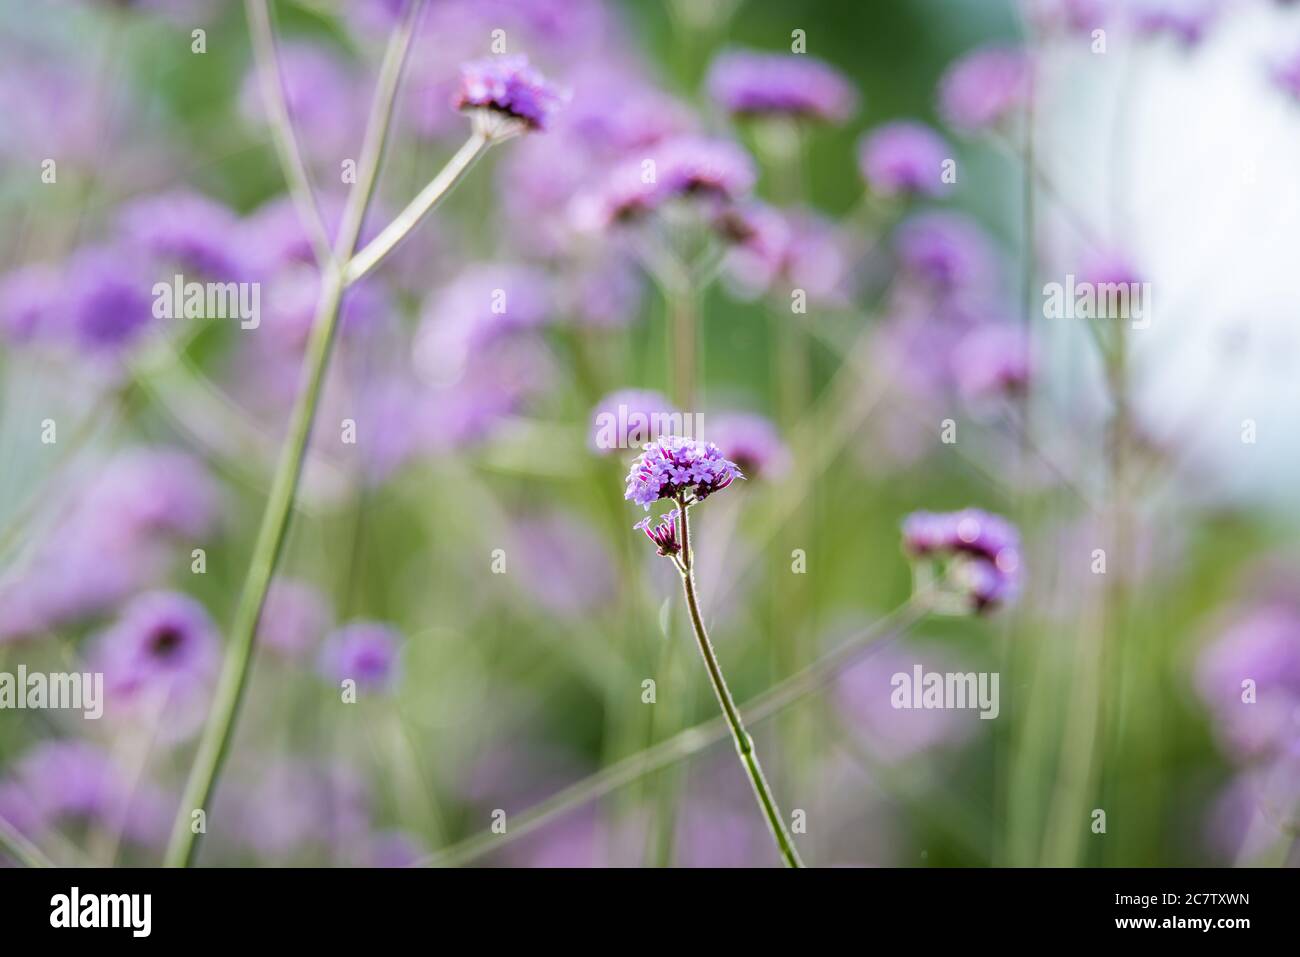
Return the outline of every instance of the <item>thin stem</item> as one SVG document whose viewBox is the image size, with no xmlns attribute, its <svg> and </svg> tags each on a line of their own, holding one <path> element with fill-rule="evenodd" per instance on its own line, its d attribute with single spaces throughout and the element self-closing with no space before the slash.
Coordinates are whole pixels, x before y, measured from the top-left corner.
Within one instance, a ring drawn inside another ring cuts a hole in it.
<svg viewBox="0 0 1300 957">
<path fill-rule="evenodd" d="M 29 868 L 43 868 L 55 866 L 36 845 L 29 840 L 6 819 L 0 815 L 0 849 L 10 856 L 18 863 Z"/>
<path fill-rule="evenodd" d="M 284 545 L 316 411 L 334 341 L 345 285 L 342 272 L 330 257 L 322 268 L 321 288 L 304 363 L 304 378 L 292 413 L 287 438 L 280 457 L 233 622 L 226 658 L 211 710 L 175 818 L 165 858 L 167 866 L 190 866 L 197 852 L 198 840 L 189 820 L 193 811 L 204 808 L 211 798 L 232 739 L 251 664 L 257 623 L 277 564 Z M 376 101 L 365 141 L 364 163 L 342 220 L 357 227 L 340 233 L 339 257 L 344 260 L 350 257 L 375 185 L 400 73 L 423 0 L 415 0 L 392 35 L 377 87 Z"/>
<path fill-rule="evenodd" d="M 266 0 L 245 0 L 245 7 L 264 102 L 268 112 L 273 141 L 300 219 L 308 231 L 318 265 L 322 268 L 333 259 L 328 237 L 293 130 L 267 6 Z"/>
<path fill-rule="evenodd" d="M 382 232 L 351 259 L 344 271 L 344 283 L 351 285 L 372 271 L 415 227 L 471 168 L 493 143 L 491 139 L 476 130 L 440 172 Z"/>
<path fill-rule="evenodd" d="M 459 866 L 522 838 L 583 805 L 596 800 L 651 773 L 676 764 L 727 738 L 731 732 L 724 716 L 720 716 L 683 731 L 665 741 L 630 756 L 567 787 L 529 809 L 512 816 L 509 830 L 503 835 L 485 829 L 418 862 L 426 866 Z M 873 645 L 903 634 L 927 613 L 926 596 L 918 595 L 805 668 L 744 703 L 742 710 L 752 725 L 772 717 L 825 687 Z"/>
<path fill-rule="evenodd" d="M 785 863 L 795 869 L 803 866 L 761 769 L 753 742 L 745 728 L 740 713 L 728 688 L 703 622 L 696 593 L 689 537 L 688 506 L 684 499 L 679 500 L 684 571 L 682 578 L 684 591 L 695 635 L 713 688 L 718 699 L 737 750 Z"/>
</svg>

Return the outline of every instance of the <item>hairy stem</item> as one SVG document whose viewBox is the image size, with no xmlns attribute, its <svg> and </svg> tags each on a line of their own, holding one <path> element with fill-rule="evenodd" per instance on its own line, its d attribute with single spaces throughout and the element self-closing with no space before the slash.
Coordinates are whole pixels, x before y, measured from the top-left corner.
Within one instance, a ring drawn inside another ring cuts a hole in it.
<svg viewBox="0 0 1300 957">
<path fill-rule="evenodd" d="M 711 682 L 742 763 L 750 780 L 783 859 L 788 866 L 797 868 L 803 866 L 761 769 L 753 742 L 745 728 L 740 713 L 728 688 L 702 619 L 697 598 L 689 535 L 688 506 L 684 500 L 679 500 L 684 570 L 682 576 L 684 592 L 695 636 Z"/>
</svg>

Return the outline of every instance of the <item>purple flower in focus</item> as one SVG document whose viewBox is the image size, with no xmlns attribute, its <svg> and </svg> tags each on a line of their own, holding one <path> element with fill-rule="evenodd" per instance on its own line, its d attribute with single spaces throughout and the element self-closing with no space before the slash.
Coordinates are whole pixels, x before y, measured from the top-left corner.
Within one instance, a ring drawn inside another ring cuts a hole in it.
<svg viewBox="0 0 1300 957">
<path fill-rule="evenodd" d="M 625 497 L 648 510 L 652 503 L 660 499 L 676 499 L 689 494 L 688 505 L 727 487 L 737 478 L 745 478 L 739 468 L 724 457 L 717 445 L 677 436 L 668 436 L 649 444 L 633 464 L 628 476 Z"/>
<path fill-rule="evenodd" d="M 990 46 L 969 53 L 951 65 L 941 80 L 939 92 L 939 109 L 945 120 L 953 127 L 963 131 L 972 132 L 999 125 L 1024 104 L 1029 94 L 1032 81 L 1032 61 L 1024 50 L 1016 47 Z"/>
<path fill-rule="evenodd" d="M 489 111 L 517 121 L 524 130 L 545 130 L 551 116 L 566 99 L 539 72 L 529 66 L 527 57 L 520 55 L 481 59 L 462 65 L 460 73 L 460 85 L 453 99 L 454 106 L 461 111 Z"/>
<path fill-rule="evenodd" d="M 306 582 L 292 579 L 276 578 L 271 585 L 258 624 L 258 641 L 273 652 L 288 659 L 300 657 L 320 641 L 330 623 L 332 615 L 328 601 L 318 588 Z"/>
<path fill-rule="evenodd" d="M 839 123 L 849 118 L 857 107 L 856 93 L 843 74 L 825 62 L 804 54 L 762 53 L 746 51 L 733 51 L 720 54 L 711 65 L 706 83 L 711 97 L 730 113 L 746 117 L 785 116 Z"/>
<path fill-rule="evenodd" d="M 389 691 L 396 684 L 401 635 L 389 625 L 371 621 L 356 621 L 343 626 L 328 637 L 322 649 L 320 660 L 321 673 L 336 684 L 348 680 L 354 680 L 358 688 L 380 691 Z"/>
<path fill-rule="evenodd" d="M 945 212 L 925 212 L 913 216 L 899 226 L 895 236 L 895 245 L 902 267 L 944 293 L 967 287 L 988 286 L 993 278 L 996 260 L 991 241 L 982 228 L 973 220 L 961 214 Z"/>
<path fill-rule="evenodd" d="M 956 346 L 950 358 L 953 377 L 962 396 L 970 401 L 996 396 L 1021 394 L 1028 386 L 1032 368 L 1028 335 L 1022 327 L 1008 323 L 989 323 L 978 327 L 966 335 Z"/>
<path fill-rule="evenodd" d="M 876 194 L 888 197 L 903 195 L 936 197 L 946 195 L 952 187 L 943 181 L 943 165 L 952 155 L 951 149 L 941 136 L 923 124 L 911 121 L 898 121 L 878 127 L 862 140 L 859 150 L 859 167 L 863 178 Z"/>
<path fill-rule="evenodd" d="M 669 427 L 674 423 L 682 423 L 682 415 L 662 393 L 651 390 L 627 389 L 608 394 L 597 403 L 592 412 L 588 447 L 598 454 L 608 454 L 617 449 L 636 449 L 664 434 L 680 430 Z"/>
<path fill-rule="evenodd" d="M 788 470 L 791 463 L 791 456 L 774 423 L 759 414 L 737 412 L 709 418 L 709 429 L 716 445 L 747 477 L 758 479 L 780 479 Z"/>
<path fill-rule="evenodd" d="M 656 522 L 648 516 L 634 525 L 634 529 L 642 530 L 657 547 L 658 555 L 666 557 L 675 555 L 681 551 L 682 545 L 679 533 L 679 525 L 681 510 L 678 508 L 666 513 Z"/>
<path fill-rule="evenodd" d="M 1013 525 L 1002 517 L 976 509 L 947 513 L 915 512 L 906 517 L 902 527 L 903 549 L 910 559 L 950 563 L 949 571 L 954 583 L 972 603 L 977 612 L 988 610 L 1015 596 L 1019 586 L 1021 570 L 1019 534 Z"/>
<path fill-rule="evenodd" d="M 238 280 L 245 270 L 238 256 L 240 223 L 238 217 L 227 207 L 198 193 L 181 191 L 157 195 L 133 201 L 120 213 L 119 226 L 125 240 L 152 256 L 213 279 Z"/>
</svg>

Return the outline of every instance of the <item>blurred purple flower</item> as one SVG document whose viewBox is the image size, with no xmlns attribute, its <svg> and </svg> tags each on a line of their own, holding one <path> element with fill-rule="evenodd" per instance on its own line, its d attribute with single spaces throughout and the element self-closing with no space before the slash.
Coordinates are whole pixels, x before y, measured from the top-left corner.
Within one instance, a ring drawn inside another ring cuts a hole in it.
<svg viewBox="0 0 1300 957">
<path fill-rule="evenodd" d="M 517 55 L 477 60 L 461 66 L 459 88 L 453 99 L 454 106 L 461 111 L 485 110 L 500 114 L 520 122 L 526 130 L 545 130 L 552 115 L 567 98 L 529 65 L 527 56 Z"/>
<path fill-rule="evenodd" d="M 961 214 L 936 211 L 916 214 L 898 226 L 894 242 L 901 264 L 907 271 L 944 293 L 965 288 L 987 286 L 992 283 L 996 269 L 996 256 L 990 239 L 977 222 Z"/>
<path fill-rule="evenodd" d="M 277 577 L 270 586 L 258 625 L 258 641 L 272 652 L 288 659 L 295 659 L 304 655 L 321 640 L 333 617 L 328 601 L 319 589 L 304 581 Z"/>
<path fill-rule="evenodd" d="M 151 292 L 153 281 L 147 265 L 136 252 L 124 248 L 90 247 L 79 251 L 70 262 L 65 286 L 72 331 L 75 338 L 91 350 L 114 350 L 128 345 L 139 336 L 152 319 Z"/>
<path fill-rule="evenodd" d="M 1019 534 L 1015 527 L 1004 518 L 978 509 L 969 508 L 956 512 L 945 513 L 915 512 L 906 517 L 902 527 L 904 551 L 911 559 L 949 561 L 954 558 L 960 559 L 952 570 L 956 584 L 970 598 L 977 613 L 988 610 L 1014 597 L 1019 590 L 1021 571 Z"/>
<path fill-rule="evenodd" d="M 163 535 L 198 539 L 209 533 L 216 522 L 220 501 L 218 488 L 202 464 L 188 453 L 161 448 L 143 448 L 125 451 L 112 460 L 87 493 L 82 513 L 87 517 L 98 514 L 97 520 L 111 525 L 125 541 L 131 537 Z"/>
<path fill-rule="evenodd" d="M 341 627 L 326 639 L 320 655 L 320 669 L 324 677 L 337 684 L 352 679 L 359 689 L 387 692 L 395 686 L 398 676 L 398 663 L 401 641 L 401 635 L 389 625 L 370 621 L 355 621 Z"/>
<path fill-rule="evenodd" d="M 1216 735 L 1230 754 L 1249 759 L 1271 756 L 1300 741 L 1300 610 L 1284 602 L 1267 602 L 1237 611 L 1221 634 L 1202 651 L 1196 669 L 1196 688 L 1213 716 Z"/>
<path fill-rule="evenodd" d="M 60 313 L 63 291 L 58 270 L 46 264 L 31 264 L 14 270 L 0 279 L 0 338 L 13 344 L 48 338 L 53 334 Z"/>
<path fill-rule="evenodd" d="M 863 178 L 876 194 L 888 197 L 903 195 L 935 197 L 947 195 L 952 185 L 943 181 L 944 163 L 952 157 L 952 150 L 941 136 L 923 124 L 912 121 L 897 121 L 877 127 L 862 140 L 859 149 L 859 167 Z"/>
<path fill-rule="evenodd" d="M 1028 386 L 1032 369 L 1029 338 L 1025 329 L 1011 322 L 984 323 L 968 333 L 954 348 L 950 359 L 953 377 L 962 396 L 970 402 L 997 396 L 1020 395 Z"/>
<path fill-rule="evenodd" d="M 198 193 L 180 191 L 144 197 L 128 204 L 119 215 L 119 227 L 125 240 L 165 263 L 172 264 L 212 279 L 237 280 L 243 277 L 245 270 L 239 255 L 242 248 L 239 241 L 240 221 L 234 212 L 224 205 Z M 171 277 L 159 276 L 164 281 Z"/>
<path fill-rule="evenodd" d="M 669 431 L 671 423 L 684 421 L 666 396 L 654 390 L 627 389 L 613 392 L 600 399 L 592 411 L 587 447 L 598 454 L 606 455 L 616 450 L 638 449 Z"/>
<path fill-rule="evenodd" d="M 786 211 L 777 210 L 759 203 L 734 206 L 729 211 L 727 229 L 735 243 L 726 260 L 727 274 L 736 294 L 748 299 L 766 292 L 784 297 L 794 290 L 802 290 L 812 302 L 825 305 L 845 305 L 849 299 L 847 287 L 852 257 L 848 238 L 835 223 L 809 211 L 799 209 Z"/>
<path fill-rule="evenodd" d="M 204 607 L 188 596 L 172 592 L 149 592 L 136 597 L 124 609 L 117 622 L 94 639 L 90 656 L 92 667 L 104 673 L 109 709 L 146 699 L 165 702 L 174 697 L 185 698 L 214 679 L 220 660 L 220 645 L 215 626 Z"/>
<path fill-rule="evenodd" d="M 1170 36 L 1184 47 L 1190 49 L 1200 44 L 1219 13 L 1219 0 L 1132 0 L 1131 14 L 1133 25 L 1141 35 L 1154 38 L 1164 35 Z"/>
<path fill-rule="evenodd" d="M 1018 47 L 990 46 L 968 53 L 951 65 L 940 81 L 939 109 L 945 120 L 956 129 L 968 132 L 978 131 L 1001 124 L 1027 100 L 1032 82 L 1032 61 L 1024 50 Z"/>
<path fill-rule="evenodd" d="M 819 59 L 803 54 L 765 53 L 746 51 L 728 51 L 717 56 L 710 68 L 706 82 L 711 98 L 729 112 L 743 116 L 784 116 L 813 119 L 833 123 L 843 122 L 853 114 L 857 105 L 857 94 L 841 72 Z"/>
<path fill-rule="evenodd" d="M 791 456 L 774 423 L 762 416 L 754 413 L 736 412 L 710 417 L 709 430 L 716 445 L 748 478 L 775 480 L 784 476 L 790 468 Z"/>
<path fill-rule="evenodd" d="M 514 524 L 514 539 L 519 557 L 518 565 L 524 574 L 516 577 L 533 601 L 545 611 L 561 616 L 574 616 L 588 613 L 612 599 L 617 591 L 614 557 L 602 538 L 585 521 L 557 512 L 518 519 Z"/>
<path fill-rule="evenodd" d="M 653 502 L 662 499 L 675 499 L 679 496 L 688 495 L 687 505 L 728 487 L 736 479 L 745 477 L 734 463 L 726 459 L 716 445 L 678 436 L 667 436 L 649 444 L 633 464 L 628 474 L 625 498 L 643 506 L 647 511 Z"/>
</svg>

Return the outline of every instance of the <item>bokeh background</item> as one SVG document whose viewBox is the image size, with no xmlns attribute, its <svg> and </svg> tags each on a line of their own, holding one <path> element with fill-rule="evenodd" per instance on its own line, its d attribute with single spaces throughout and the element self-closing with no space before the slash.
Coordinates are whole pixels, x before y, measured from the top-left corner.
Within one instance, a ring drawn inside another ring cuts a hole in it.
<svg viewBox="0 0 1300 957">
<path fill-rule="evenodd" d="M 368 232 L 374 233 L 422 187 L 469 132 L 450 102 L 461 62 L 492 54 L 493 30 L 572 96 L 549 129 L 497 146 L 396 255 L 349 295 L 287 547 L 259 631 L 259 649 L 230 758 L 209 812 L 200 863 L 269 865 L 776 866 L 780 861 L 726 741 L 586 799 L 547 799 L 717 714 L 670 569 L 632 525 L 644 514 L 620 494 L 634 450 L 594 448 L 593 414 L 622 402 L 649 409 L 675 389 L 667 331 L 679 300 L 645 251 L 645 233 L 677 240 L 680 221 L 589 234 L 573 214 L 618 164 L 685 133 L 727 138 L 752 157 L 761 207 L 783 225 L 777 250 L 669 245 L 712 267 L 692 298 L 703 434 L 747 466 L 748 479 L 695 510 L 701 599 L 725 671 L 741 703 L 806 667 L 911 599 L 912 577 L 898 534 L 907 513 L 978 506 L 1014 520 L 1023 539 L 1019 596 L 985 616 L 931 617 L 878 643 L 830 682 L 752 729 L 782 808 L 803 813 L 800 850 L 813 866 L 1294 864 L 1300 793 L 1299 337 L 1294 269 L 1300 117 L 1300 11 L 1269 1 L 900 0 L 430 1 L 410 56 Z M 269 137 L 240 3 L 4 3 L 0 38 L 0 671 L 103 670 L 110 691 L 103 720 L 57 711 L 0 711 L 0 816 L 56 863 L 157 864 L 204 719 L 296 387 L 318 279 Z M 291 114 L 326 222 L 338 220 L 395 4 L 321 1 L 272 5 Z M 789 55 L 795 30 L 853 93 L 844 115 L 786 121 L 732 115 L 709 91 L 718 56 L 748 50 Z M 262 324 L 152 318 L 150 288 L 179 270 L 261 284 Z M 931 126 L 957 178 L 894 191 L 863 172 L 863 138 L 903 118 Z M 1071 275 L 1150 282 L 1152 327 L 1043 316 L 1043 286 Z M 1000 674 L 1000 714 L 892 709 L 890 677 L 913 668 Z M 991 45 L 1033 70 L 1032 94 L 1005 69 L 954 75 L 953 64 Z M 508 323 L 488 310 L 495 289 L 509 293 Z M 356 703 L 341 700 L 342 677 L 358 680 Z M 791 312 L 791 290 L 807 292 L 807 313 Z"/>
</svg>

